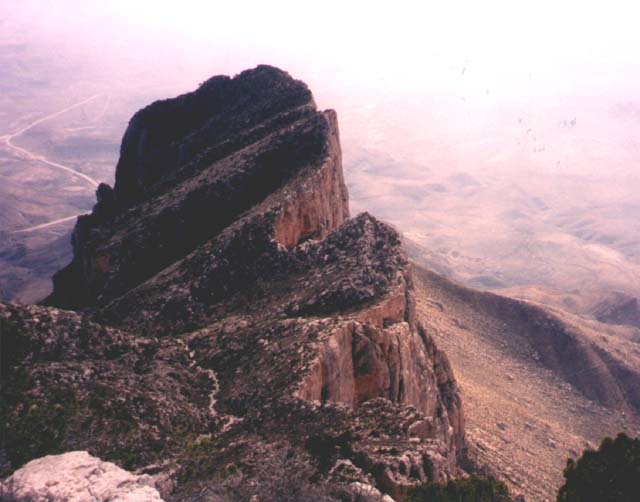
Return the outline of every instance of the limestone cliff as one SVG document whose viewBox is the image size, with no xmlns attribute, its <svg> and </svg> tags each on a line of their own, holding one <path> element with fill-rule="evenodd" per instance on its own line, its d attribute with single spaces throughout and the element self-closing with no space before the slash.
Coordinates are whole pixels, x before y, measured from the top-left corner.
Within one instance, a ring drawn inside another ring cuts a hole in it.
<svg viewBox="0 0 640 502">
<path fill-rule="evenodd" d="M 465 446 L 463 413 L 457 386 L 446 356 L 437 349 L 429 333 L 416 322 L 412 276 L 398 232 L 366 213 L 349 220 L 348 197 L 343 178 L 336 112 L 317 110 L 307 85 L 274 68 L 262 65 L 232 78 L 214 77 L 192 93 L 153 104 L 134 115 L 124 136 L 114 189 L 102 184 L 93 213 L 80 218 L 73 235 L 74 260 L 54 278 L 55 288 L 45 307 L 0 305 L 3 342 L 12 345 L 2 375 L 3 418 L 2 451 L 8 460 L 7 472 L 35 456 L 79 448 L 128 467 L 171 473 L 179 493 L 239 466 L 249 475 L 259 464 L 261 455 L 284 448 L 314 468 L 313 479 L 374 484 L 383 491 L 400 498 L 411 484 L 458 475 Z M 48 432 L 29 440 L 29 434 L 44 428 Z"/>
</svg>

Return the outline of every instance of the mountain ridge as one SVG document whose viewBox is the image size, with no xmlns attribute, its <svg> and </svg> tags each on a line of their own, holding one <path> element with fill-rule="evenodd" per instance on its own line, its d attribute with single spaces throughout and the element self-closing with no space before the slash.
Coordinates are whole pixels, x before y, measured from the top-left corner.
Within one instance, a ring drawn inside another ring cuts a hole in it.
<svg viewBox="0 0 640 502">
<path fill-rule="evenodd" d="M 638 344 L 616 327 L 587 321 L 562 311 L 466 287 L 413 263 L 416 291 L 417 317 L 449 358 L 460 385 L 462 398 L 465 404 L 467 439 L 479 462 L 495 472 L 511 486 L 513 493 L 521 493 L 534 502 L 555 500 L 567 458 L 575 458 L 586 448 L 594 448 L 605 436 L 614 436 L 622 430 L 636 436 L 640 428 L 636 391 L 640 367 Z"/>
<path fill-rule="evenodd" d="M 237 469 L 250 480 L 266 459 L 284 456 L 297 460 L 313 480 L 329 484 L 344 495 L 364 483 L 402 501 L 410 487 L 429 481 L 446 481 L 474 470 L 497 475 L 535 502 L 552 498 L 565 460 L 604 435 L 638 428 L 640 354 L 630 338 L 552 309 L 464 287 L 410 262 L 400 233 L 366 212 L 351 219 L 344 177 L 337 116 L 333 110 L 318 111 L 308 87 L 277 68 L 262 65 L 233 77 L 215 76 L 193 92 L 151 104 L 134 115 L 124 135 L 114 188 L 101 183 L 92 213 L 80 217 L 73 234 L 74 259 L 54 277 L 54 291 L 41 306 L 0 303 L 0 330 L 4 351 L 0 378 L 1 416 L 0 470 L 3 475 L 42 455 L 80 449 L 138 472 L 153 474 L 166 497 L 184 501 Z M 604 314 L 617 319 L 622 314 L 605 309 Z"/>
<path fill-rule="evenodd" d="M 463 408 L 449 361 L 416 320 L 414 290 L 409 264 L 398 232 L 366 213 L 349 220 L 348 195 L 343 179 L 336 112 L 318 112 L 308 87 L 277 68 L 261 66 L 232 78 L 215 76 L 193 93 L 151 104 L 133 117 L 124 135 L 114 188 L 100 184 L 93 213 L 80 217 L 73 234 L 74 259 L 54 277 L 54 290 L 41 307 L 0 304 L 4 341 L 10 344 L 2 380 L 4 439 L 0 449 L 8 461 L 5 473 L 36 456 L 80 448 L 129 468 L 148 469 L 157 464 L 181 494 L 234 465 L 250 475 L 262 456 L 284 449 L 310 466 L 316 476 L 348 489 L 353 483 L 367 483 L 401 499 L 410 486 L 429 480 L 444 480 L 460 475 L 466 452 Z M 204 467 L 193 462 L 193 449 L 209 451 Z"/>
</svg>

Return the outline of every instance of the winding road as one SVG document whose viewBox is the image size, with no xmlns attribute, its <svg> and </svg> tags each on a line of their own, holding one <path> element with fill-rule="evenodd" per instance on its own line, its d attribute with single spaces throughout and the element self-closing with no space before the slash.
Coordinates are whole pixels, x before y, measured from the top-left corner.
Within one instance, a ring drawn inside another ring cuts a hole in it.
<svg viewBox="0 0 640 502">
<path fill-rule="evenodd" d="M 45 223 L 26 228 L 21 229 L 10 232 L 11 234 L 23 233 L 43 229 L 49 227 L 78 218 L 78 214 L 64 218 L 58 219 Z"/>
<path fill-rule="evenodd" d="M 56 112 L 40 118 L 34 121 L 11 134 L 0 136 L 0 138 L 13 153 L 20 157 L 43 163 L 51 167 L 64 171 L 85 181 L 93 188 L 98 186 L 99 182 L 93 178 L 70 167 L 53 161 L 42 155 L 37 154 L 14 144 L 12 140 L 45 121 L 52 119 L 65 113 L 88 103 L 105 95 L 104 93 L 96 94 Z M 58 219 L 45 223 L 22 229 L 16 230 L 10 233 L 23 233 L 38 230 L 59 224 L 77 218 L 77 215 L 67 217 Z M 110 103 L 111 95 L 106 93 L 107 100 L 103 109 L 99 114 L 100 118 L 105 112 Z"/>
</svg>

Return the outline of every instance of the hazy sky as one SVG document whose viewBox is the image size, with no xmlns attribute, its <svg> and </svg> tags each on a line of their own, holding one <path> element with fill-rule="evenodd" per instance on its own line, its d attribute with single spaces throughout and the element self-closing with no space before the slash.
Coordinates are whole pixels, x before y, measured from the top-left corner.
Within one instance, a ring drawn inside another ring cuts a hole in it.
<svg viewBox="0 0 640 502">
<path fill-rule="evenodd" d="M 9 104 L 0 108 L 0 133 L 13 131 L 37 117 L 53 113 L 98 93 L 109 95 L 101 113 L 104 138 L 113 144 L 113 158 L 96 176 L 111 182 L 121 136 L 132 113 L 153 100 L 193 90 L 198 83 L 216 74 L 234 74 L 263 62 L 280 67 L 310 85 L 319 107 L 338 110 L 345 168 L 354 213 L 365 209 L 398 226 L 426 249 L 437 251 L 450 267 L 468 275 L 502 276 L 508 286 L 540 281 L 537 268 L 529 277 L 531 249 L 540 250 L 542 272 L 562 271 L 546 281 L 554 287 L 567 286 L 567 277 L 592 283 L 593 270 L 601 270 L 603 288 L 619 287 L 619 277 L 640 277 L 640 208 L 638 204 L 640 152 L 640 8 L 633 2 L 546 1 L 394 2 L 301 1 L 103 0 L 0 0 L 0 44 L 24 42 L 30 49 L 10 48 L 2 53 L 11 62 L 5 81 L 15 94 L 1 97 Z M 58 132 L 55 122 L 45 122 L 48 133 Z"/>
<path fill-rule="evenodd" d="M 288 1 L 222 2 L 198 0 L 117 0 L 96 2 L 83 0 L 1 0 L 0 11 L 4 25 L 30 30 L 30 37 L 52 47 L 105 62 L 139 63 L 142 67 L 163 64 L 168 70 L 182 68 L 193 70 L 207 66 L 224 69 L 232 73 L 264 61 L 283 67 L 313 82 L 315 74 L 333 85 L 340 81 L 351 87 L 366 86 L 374 89 L 465 93 L 470 96 L 489 93 L 501 97 L 570 90 L 577 86 L 637 86 L 640 80 L 638 12 L 637 2 L 539 1 L 406 2 Z"/>
</svg>

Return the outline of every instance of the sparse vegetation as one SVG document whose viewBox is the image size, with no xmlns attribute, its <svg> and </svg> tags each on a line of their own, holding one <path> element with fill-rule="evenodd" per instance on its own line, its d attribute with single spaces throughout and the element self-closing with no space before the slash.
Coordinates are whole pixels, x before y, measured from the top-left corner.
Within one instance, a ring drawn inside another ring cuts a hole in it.
<svg viewBox="0 0 640 502">
<path fill-rule="evenodd" d="M 9 379 L 9 370 L 18 364 L 29 350 L 29 340 L 14 323 L 0 318 L 0 448 L 8 448 L 10 452 L 10 459 L 14 465 L 21 465 L 31 459 L 57 450 L 69 424 L 69 419 L 75 404 L 74 396 L 62 388 L 50 388 L 46 403 L 36 401 L 27 393 L 31 385 L 29 374 L 21 369 L 16 369 Z M 21 413 L 11 414 L 12 404 L 24 402 Z"/>
<path fill-rule="evenodd" d="M 10 367 L 16 364 L 29 352 L 29 340 L 18 328 L 14 323 L 4 318 L 0 318 L 0 377 L 6 377 Z"/>
<path fill-rule="evenodd" d="M 13 416 L 11 423 L 11 434 L 7 434 L 7 441 L 13 453 L 11 460 L 17 466 L 21 465 L 29 460 L 48 454 L 60 452 L 61 445 L 72 423 L 77 407 L 74 395 L 65 389 L 52 388 L 46 402 L 30 402 L 28 406 L 23 407 L 24 413 L 19 416 Z"/>
<path fill-rule="evenodd" d="M 636 502 L 640 496 L 640 438 L 633 439 L 624 434 L 619 434 L 615 439 L 605 438 L 597 450 L 586 450 L 576 462 L 570 458 L 564 471 L 565 483 L 558 492 L 557 502 Z"/>
<path fill-rule="evenodd" d="M 335 498 L 327 495 L 331 488 L 320 484 L 312 483 L 311 478 L 314 472 L 309 463 L 304 461 L 299 455 L 290 450 L 280 449 L 264 456 L 259 463 L 251 469 L 252 473 L 239 471 L 227 476 L 219 483 L 208 486 L 200 490 L 197 495 L 191 495 L 177 500 L 193 502 L 247 502 L 251 501 L 270 502 L 338 502 Z"/>
<path fill-rule="evenodd" d="M 638 428 L 637 419 L 633 414 L 620 412 L 625 405 L 616 390 L 607 393 L 606 388 L 616 389 L 615 375 L 627 374 L 625 399 L 633 399 L 632 382 L 639 366 L 632 349 L 633 344 L 615 331 L 600 332 L 586 323 L 562 314 L 559 318 L 565 327 L 554 332 L 560 336 L 549 337 L 551 330 L 534 331 L 546 323 L 540 311 L 527 306 L 515 307 L 512 301 L 484 293 L 473 292 L 415 265 L 414 269 L 418 318 L 431 327 L 430 332 L 438 346 L 449 357 L 457 380 L 465 389 L 464 405 L 468 440 L 473 444 L 482 444 L 476 451 L 479 463 L 490 467 L 494 473 L 508 473 L 514 492 L 525 494 L 527 501 L 554 500 L 563 481 L 562 468 L 570 451 L 574 457 L 582 452 L 586 441 Z M 601 363 L 577 353 L 555 359 L 556 368 L 553 373 L 541 369 L 540 361 L 523 355 L 547 351 L 566 350 L 561 343 L 563 333 L 574 335 L 577 342 L 586 346 L 592 342 L 599 348 L 582 354 L 596 353 Z M 609 410 L 588 399 L 558 374 L 560 370 L 583 379 L 585 389 L 601 389 L 601 395 L 615 403 Z M 620 354 L 624 354 L 624 373 L 620 369 L 610 372 L 584 370 L 589 364 L 593 368 L 604 368 L 608 362 L 621 361 Z M 608 349 L 599 339 L 608 339 Z M 467 329 L 456 326 L 456 320 Z M 486 371 L 490 362 L 492 371 Z"/>
<path fill-rule="evenodd" d="M 446 484 L 436 483 L 428 483 L 412 489 L 409 491 L 408 502 L 510 502 L 511 499 L 506 485 L 500 481 L 490 478 L 484 478 L 476 476 L 450 481 Z"/>
<path fill-rule="evenodd" d="M 185 439 L 184 447 L 179 461 L 180 469 L 178 478 L 182 482 L 186 482 L 191 480 L 210 476 L 214 473 L 216 456 L 219 452 L 220 445 L 216 439 L 208 438 L 196 438 Z"/>
</svg>

